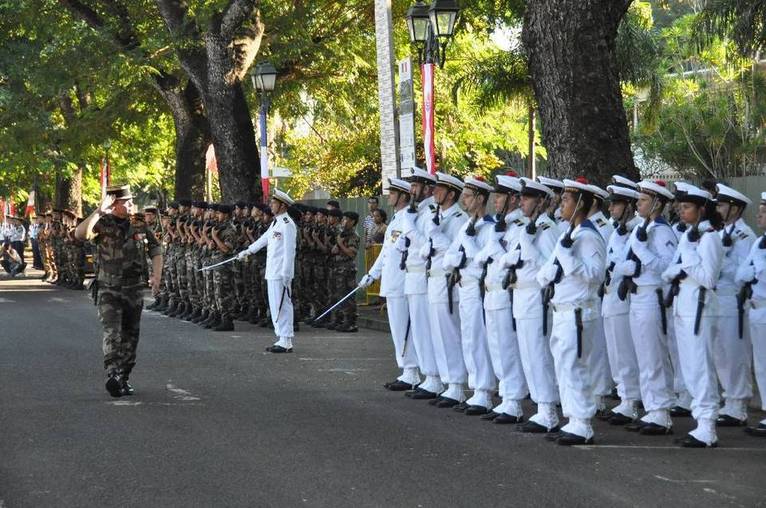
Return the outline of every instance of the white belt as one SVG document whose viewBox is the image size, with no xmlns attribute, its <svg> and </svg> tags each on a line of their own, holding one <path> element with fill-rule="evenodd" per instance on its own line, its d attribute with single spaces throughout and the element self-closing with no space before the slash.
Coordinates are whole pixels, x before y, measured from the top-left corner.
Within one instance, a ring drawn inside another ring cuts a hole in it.
<svg viewBox="0 0 766 508">
<path fill-rule="evenodd" d="M 415 266 L 409 267 L 409 266 L 405 268 L 406 273 L 426 273 L 425 266 Z"/>
<path fill-rule="evenodd" d="M 734 288 L 728 288 L 724 287 L 726 288 L 718 288 L 716 289 L 716 293 L 718 296 L 731 297 L 737 296 L 737 290 Z"/>
<path fill-rule="evenodd" d="M 486 289 L 488 292 L 497 291 L 507 291 L 503 289 L 502 284 L 485 284 Z"/>
<path fill-rule="evenodd" d="M 514 290 L 534 289 L 538 289 L 538 290 L 542 289 L 537 282 L 529 281 L 528 282 L 520 283 L 516 283 L 511 286 Z"/>
<path fill-rule="evenodd" d="M 551 304 L 553 311 L 558 312 L 563 312 L 570 311 L 578 309 L 597 309 L 598 300 L 589 300 L 578 303 Z"/>
<path fill-rule="evenodd" d="M 752 309 L 757 309 L 766 308 L 766 299 L 759 300 L 751 299 L 750 301 L 750 305 Z"/>
<path fill-rule="evenodd" d="M 643 285 L 641 286 L 636 286 L 636 293 L 639 293 L 656 292 L 656 290 L 661 288 L 661 286 L 657 285 Z"/>
<path fill-rule="evenodd" d="M 462 276 L 460 282 L 459 281 L 459 286 L 463 288 L 469 288 L 474 286 L 478 287 L 479 279 L 475 277 L 469 276 Z"/>
<path fill-rule="evenodd" d="M 449 273 L 442 269 L 432 269 L 428 271 L 427 270 L 428 277 L 436 278 L 437 277 L 445 277 Z"/>
</svg>

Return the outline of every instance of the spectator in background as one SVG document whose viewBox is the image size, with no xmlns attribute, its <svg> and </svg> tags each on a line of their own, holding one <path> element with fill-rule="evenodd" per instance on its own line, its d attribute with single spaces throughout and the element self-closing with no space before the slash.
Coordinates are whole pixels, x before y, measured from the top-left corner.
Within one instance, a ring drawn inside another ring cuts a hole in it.
<svg viewBox="0 0 766 508">
<path fill-rule="evenodd" d="M 331 200 L 327 202 L 327 207 L 326 205 L 327 210 L 331 210 L 335 209 L 336 210 L 340 210 L 340 205 L 338 201 L 336 200 Z"/>
<path fill-rule="evenodd" d="M 368 200 L 368 208 L 369 212 L 362 223 L 365 245 L 369 247 L 371 236 L 371 232 L 375 227 L 373 214 L 378 208 L 379 202 L 377 197 L 370 197 Z"/>
<path fill-rule="evenodd" d="M 14 248 L 12 246 L 10 241 L 4 240 L 0 249 L 0 264 L 5 270 L 8 273 L 13 277 L 24 270 L 25 265 Z"/>
<path fill-rule="evenodd" d="M 382 244 L 384 240 L 385 234 L 387 227 L 386 223 L 387 221 L 387 213 L 382 209 L 375 209 L 372 213 L 372 218 L 373 220 L 372 227 L 369 231 L 365 230 L 366 238 L 366 247 L 370 247 L 375 244 Z"/>
<path fill-rule="evenodd" d="M 6 239 L 10 241 L 12 247 L 21 259 L 21 263 L 25 266 L 24 259 L 24 250 L 26 238 L 26 230 L 20 218 L 13 216 L 9 216 L 11 226 L 9 231 L 6 234 Z"/>
<path fill-rule="evenodd" d="M 40 215 L 36 215 L 34 223 L 29 227 L 29 236 L 33 253 L 33 268 L 41 270 L 43 269 L 42 259 L 38 241 L 38 235 L 43 226 L 44 217 Z"/>
</svg>

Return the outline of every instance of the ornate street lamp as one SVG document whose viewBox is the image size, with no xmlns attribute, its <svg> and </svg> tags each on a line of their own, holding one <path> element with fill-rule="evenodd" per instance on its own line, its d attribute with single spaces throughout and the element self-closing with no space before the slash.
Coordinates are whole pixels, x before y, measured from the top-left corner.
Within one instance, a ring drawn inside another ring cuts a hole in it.
<svg viewBox="0 0 766 508">
<path fill-rule="evenodd" d="M 406 20 L 408 27 L 411 42 L 417 44 L 424 43 L 428 40 L 429 34 L 429 7 L 421 0 L 419 0 L 409 8 L 406 14 Z"/>
<path fill-rule="evenodd" d="M 418 1 L 408 9 L 405 17 L 411 42 L 416 45 L 420 63 L 435 63 L 443 68 L 446 58 L 446 48 L 454 33 L 455 24 L 460 9 L 455 0 L 434 0 L 428 7 L 422 0 Z"/>
<path fill-rule="evenodd" d="M 268 202 L 269 196 L 269 178 L 268 155 L 267 118 L 271 102 L 271 93 L 275 90 L 277 75 L 277 70 L 270 62 L 264 62 L 257 65 L 252 76 L 253 85 L 257 90 L 261 92 L 261 105 L 259 113 L 260 149 L 260 163 L 262 190 L 263 198 L 264 202 Z"/>
</svg>

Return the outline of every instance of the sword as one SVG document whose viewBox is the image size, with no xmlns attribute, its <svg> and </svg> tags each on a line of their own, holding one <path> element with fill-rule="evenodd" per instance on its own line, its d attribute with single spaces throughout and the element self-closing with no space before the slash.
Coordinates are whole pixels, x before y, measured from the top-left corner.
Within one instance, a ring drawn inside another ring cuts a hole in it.
<svg viewBox="0 0 766 508">
<path fill-rule="evenodd" d="M 237 255 L 218 263 L 204 267 L 196 271 L 200 272 L 203 271 L 208 271 L 231 262 L 237 260 Z"/>
<path fill-rule="evenodd" d="M 702 315 L 705 303 L 705 299 L 707 288 L 701 286 L 699 289 L 697 305 L 695 319 L 694 328 L 694 332 L 695 336 L 700 334 L 698 333 L 700 328 Z"/>
<path fill-rule="evenodd" d="M 281 310 L 283 306 L 285 295 L 286 294 L 290 297 L 289 291 L 287 287 L 283 285 L 283 291 L 281 296 L 280 303 L 278 310 L 278 314 L 277 315 L 276 320 L 278 320 L 281 313 Z"/>
<path fill-rule="evenodd" d="M 661 317 L 661 322 L 663 335 L 667 335 L 668 330 L 667 329 L 668 324 L 667 323 L 667 318 L 666 311 L 664 303 L 663 290 L 659 288 L 656 291 L 658 305 Z"/>
<path fill-rule="evenodd" d="M 406 350 L 408 344 L 408 340 L 410 332 L 411 324 L 411 319 L 408 317 L 406 332 L 403 345 L 401 357 L 403 358 L 405 356 Z"/>
<path fill-rule="evenodd" d="M 313 320 L 313 322 L 317 322 L 321 319 L 343 303 L 360 289 L 361 289 L 361 286 L 357 286 L 350 292 L 345 296 L 333 305 L 318 317 Z"/>
<path fill-rule="evenodd" d="M 576 330 L 577 344 L 577 357 L 580 358 L 582 357 L 583 342 L 583 332 L 582 309 L 578 308 L 574 310 Z"/>
</svg>

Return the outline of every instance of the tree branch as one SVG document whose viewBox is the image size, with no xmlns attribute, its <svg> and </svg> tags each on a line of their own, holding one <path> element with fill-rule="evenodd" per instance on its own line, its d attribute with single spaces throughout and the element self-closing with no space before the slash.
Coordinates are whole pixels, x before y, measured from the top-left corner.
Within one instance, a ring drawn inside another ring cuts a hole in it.
<svg viewBox="0 0 766 508">
<path fill-rule="evenodd" d="M 225 10 L 222 17 L 220 35 L 226 39 L 231 39 L 234 35 L 251 16 L 255 10 L 258 0 L 230 0 L 229 4 Z"/>
</svg>

